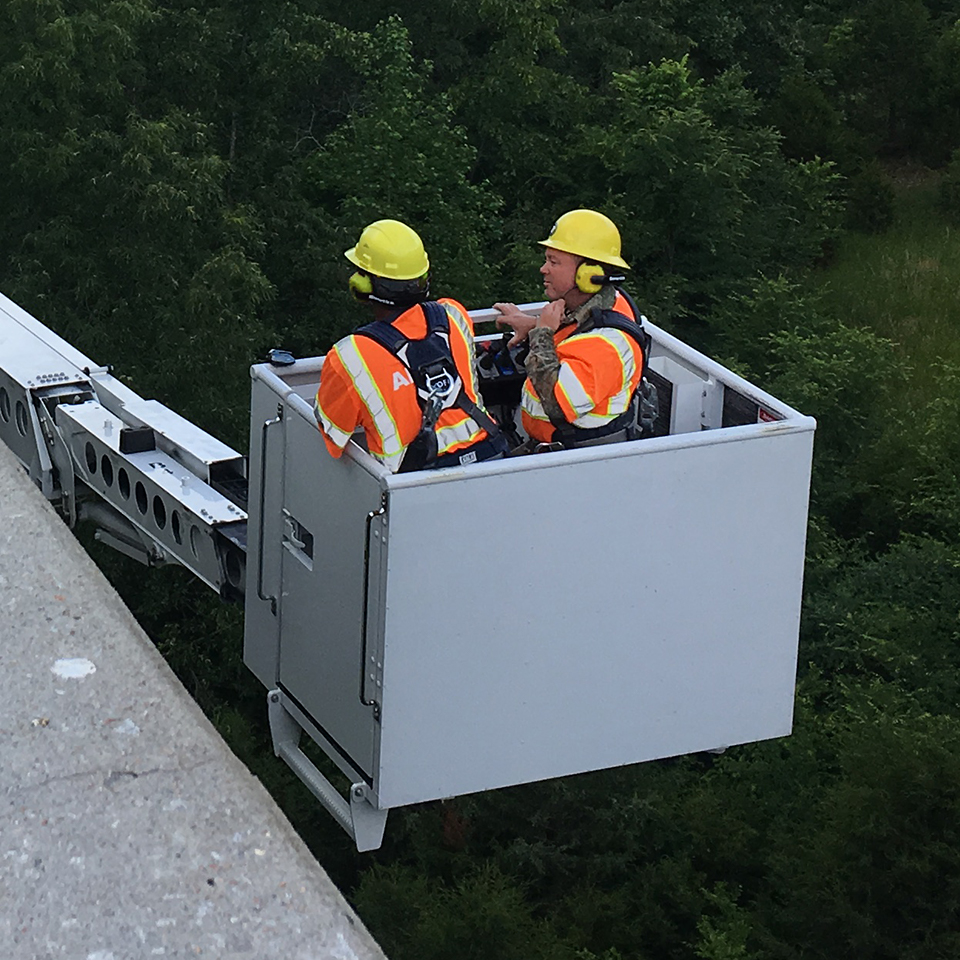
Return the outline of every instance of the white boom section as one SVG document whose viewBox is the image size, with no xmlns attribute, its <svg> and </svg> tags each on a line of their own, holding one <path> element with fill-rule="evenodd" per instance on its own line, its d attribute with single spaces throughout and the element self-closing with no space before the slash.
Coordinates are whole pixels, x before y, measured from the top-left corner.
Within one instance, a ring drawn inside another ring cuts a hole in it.
<svg viewBox="0 0 960 960">
<path fill-rule="evenodd" d="M 0 438 L 13 450 L 47 498 L 56 502 L 71 525 L 86 515 L 98 525 L 98 538 L 144 563 L 179 562 L 221 594 L 243 594 L 246 532 L 246 460 L 237 452 L 156 401 L 145 400 L 6 297 L 0 294 Z"/>
</svg>

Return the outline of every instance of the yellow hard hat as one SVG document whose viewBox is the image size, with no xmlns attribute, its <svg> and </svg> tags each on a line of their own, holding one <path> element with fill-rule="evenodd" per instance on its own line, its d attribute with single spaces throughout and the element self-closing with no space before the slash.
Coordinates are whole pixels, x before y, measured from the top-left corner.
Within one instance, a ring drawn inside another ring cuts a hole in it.
<svg viewBox="0 0 960 960">
<path fill-rule="evenodd" d="M 422 276 L 429 270 L 429 261 L 420 237 L 412 228 L 397 220 L 383 219 L 372 223 L 364 229 L 356 245 L 345 252 L 345 257 L 352 263 L 367 273 L 394 280 L 412 280 Z"/>
<path fill-rule="evenodd" d="M 563 214 L 553 226 L 547 239 L 538 242 L 543 246 L 583 257 L 589 261 L 629 269 L 629 265 L 621 257 L 621 239 L 618 229 L 610 219 L 597 211 L 586 209 L 576 209 Z"/>
</svg>

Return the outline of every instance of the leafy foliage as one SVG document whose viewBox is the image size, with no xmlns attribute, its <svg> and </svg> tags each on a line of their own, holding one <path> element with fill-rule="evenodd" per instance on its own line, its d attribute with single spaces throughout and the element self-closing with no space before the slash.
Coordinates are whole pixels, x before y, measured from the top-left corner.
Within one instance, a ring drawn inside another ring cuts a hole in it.
<svg viewBox="0 0 960 960">
<path fill-rule="evenodd" d="M 5 290 L 82 349 L 235 446 L 244 444 L 248 363 L 281 341 L 299 353 L 317 353 L 356 322 L 342 254 L 368 220 L 389 215 L 409 220 L 428 241 L 435 290 L 477 304 L 538 296 L 535 242 L 565 208 L 597 206 L 620 223 L 643 309 L 818 421 L 795 733 L 790 739 L 424 805 L 394 814 L 383 851 L 363 857 L 269 750 L 262 691 L 240 662 L 239 615 L 173 570 L 132 573 L 122 560 L 97 554 L 165 655 L 247 764 L 265 781 L 393 956 L 634 960 L 650 958 L 945 957 L 957 955 L 958 633 L 960 366 L 947 350 L 957 338 L 953 314 L 945 309 L 926 345 L 920 319 L 956 295 L 948 227 L 935 254 L 908 235 L 884 165 L 891 156 L 941 163 L 957 148 L 960 119 L 960 10 L 954 0 L 845 0 L 726 3 L 721 0 L 479 0 L 424 4 L 219 0 L 9 0 L 0 11 L 0 254 Z M 885 271 L 821 296 L 805 278 L 838 250 L 883 243 Z M 957 159 L 941 179 L 941 213 L 956 214 Z M 875 234 L 840 234 L 844 222 Z"/>
<path fill-rule="evenodd" d="M 960 148 L 953 155 L 950 163 L 947 167 L 939 187 L 938 206 L 946 218 L 955 226 L 960 226 Z"/>
<path fill-rule="evenodd" d="M 328 135 L 320 147 L 304 159 L 296 175 L 309 208 L 318 212 L 316 241 L 326 261 L 336 263 L 367 222 L 385 215 L 416 224 L 436 266 L 432 272 L 433 289 L 457 290 L 457 296 L 474 302 L 493 293 L 483 279 L 488 270 L 483 258 L 496 201 L 486 185 L 470 183 L 467 176 L 476 155 L 463 132 L 452 123 L 450 110 L 444 98 L 427 99 L 423 81 L 411 59 L 407 33 L 395 19 L 375 29 L 369 37 L 349 37 L 352 63 L 368 84 L 364 100 L 343 125 Z M 338 285 L 334 275 L 326 268 L 329 288 Z M 316 312 L 305 317 L 322 330 Z M 347 332 L 342 328 L 331 330 L 331 340 Z"/>
<path fill-rule="evenodd" d="M 866 232 L 881 232 L 889 227 L 893 223 L 894 217 L 893 203 L 894 199 L 894 191 L 875 163 L 860 170 L 850 178 L 847 191 L 847 224 L 850 228 Z"/>
<path fill-rule="evenodd" d="M 843 733 L 843 775 L 795 827 L 796 833 L 788 855 L 774 861 L 781 896 L 768 908 L 776 913 L 775 922 L 792 947 L 775 951 L 778 956 L 836 957 L 837 951 L 859 956 L 923 958 L 951 956 L 957 949 L 960 897 L 956 829 L 960 780 L 957 721 L 914 713 L 888 713 L 864 702 L 864 716 Z"/>
<path fill-rule="evenodd" d="M 696 79 L 687 60 L 671 61 L 614 77 L 617 120 L 604 128 L 588 127 L 577 165 L 592 170 L 588 199 L 598 206 L 606 204 L 623 229 L 637 269 L 646 279 L 646 294 L 659 321 L 689 315 L 708 318 L 710 307 L 765 272 L 796 269 L 810 262 L 834 229 L 831 199 L 832 179 L 829 168 L 816 163 L 792 164 L 779 154 L 777 133 L 758 124 L 756 98 L 743 86 L 742 75 L 730 71 L 710 83 Z"/>
</svg>

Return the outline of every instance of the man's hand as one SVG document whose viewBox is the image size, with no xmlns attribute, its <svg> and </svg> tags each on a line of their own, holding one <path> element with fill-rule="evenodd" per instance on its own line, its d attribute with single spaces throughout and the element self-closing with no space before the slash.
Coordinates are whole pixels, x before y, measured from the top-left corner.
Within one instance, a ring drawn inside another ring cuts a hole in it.
<svg viewBox="0 0 960 960">
<path fill-rule="evenodd" d="M 540 314 L 535 326 L 543 328 L 548 328 L 555 333 L 558 330 L 565 315 L 565 303 L 563 299 L 559 299 L 550 302 L 543 309 Z"/>
<path fill-rule="evenodd" d="M 531 317 L 521 312 L 515 304 L 509 303 L 494 303 L 492 307 L 502 315 L 496 318 L 497 327 L 511 327 L 515 333 L 507 345 L 512 347 L 526 339 L 530 330 L 537 322 L 537 317 Z"/>
<path fill-rule="evenodd" d="M 559 328 L 565 313 L 565 302 L 560 299 L 546 305 L 538 317 L 532 317 L 522 313 L 514 303 L 494 303 L 492 307 L 502 315 L 495 320 L 498 327 L 511 327 L 515 333 L 507 345 L 511 347 L 527 339 L 530 330 L 535 327 L 543 327 L 548 328 L 555 332 Z"/>
</svg>

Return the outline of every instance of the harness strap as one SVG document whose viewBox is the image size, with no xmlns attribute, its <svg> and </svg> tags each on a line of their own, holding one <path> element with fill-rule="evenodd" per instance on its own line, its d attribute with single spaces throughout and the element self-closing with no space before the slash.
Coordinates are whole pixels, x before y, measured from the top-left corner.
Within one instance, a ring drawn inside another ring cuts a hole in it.
<svg viewBox="0 0 960 960">
<path fill-rule="evenodd" d="M 421 411 L 421 426 L 417 435 L 407 448 L 398 472 L 418 470 L 437 461 L 438 449 L 435 427 L 443 406 L 432 404 L 428 408 L 419 391 L 417 372 L 413 370 L 401 352 L 410 340 L 388 320 L 376 320 L 357 329 L 354 334 L 371 338 L 394 355 L 409 371 L 418 389 L 416 395 Z M 483 429 L 498 448 L 503 442 L 500 427 L 467 393 L 461 376 L 460 390 L 452 405 L 465 413 Z M 424 301 L 419 304 L 425 317 L 427 330 L 425 340 L 440 334 L 446 335 L 446 345 L 449 343 L 450 318 L 442 304 L 435 301 Z M 439 360 L 448 362 L 457 369 L 448 345 Z M 463 455 L 487 441 L 483 440 L 474 445 L 455 453 Z"/>
<path fill-rule="evenodd" d="M 462 385 L 454 406 L 466 413 L 483 429 L 492 437 L 500 433 L 500 426 L 479 405 L 470 398 L 466 390 Z M 436 332 L 449 333 L 449 317 L 442 305 L 435 301 L 429 301 L 421 304 L 427 319 L 428 336 Z"/>
<path fill-rule="evenodd" d="M 629 428 L 635 417 L 636 413 L 633 399 L 632 398 L 627 410 L 602 426 L 594 428 L 582 428 L 566 422 L 560 427 L 556 427 L 554 437 L 563 443 L 565 447 L 584 442 L 599 439 L 613 433 Z"/>
<path fill-rule="evenodd" d="M 364 336 L 377 342 L 392 354 L 397 355 L 408 338 L 397 329 L 391 322 L 384 320 L 375 320 L 355 330 L 355 335 Z"/>
<path fill-rule="evenodd" d="M 659 400 L 657 388 L 653 382 L 647 378 L 648 364 L 652 340 L 642 323 L 644 319 L 635 301 L 627 291 L 619 287 L 618 291 L 628 303 L 642 332 L 644 340 L 641 346 L 643 363 L 640 383 L 634 397 L 637 408 L 637 423 L 640 430 L 640 436 L 652 436 L 659 413 Z"/>
<path fill-rule="evenodd" d="M 619 330 L 629 336 L 640 346 L 643 364 L 642 373 L 645 373 L 651 339 L 649 335 L 637 321 L 632 320 L 613 310 L 604 310 L 594 309 L 577 331 L 577 334 L 589 332 L 596 329 L 605 327 Z"/>
</svg>

